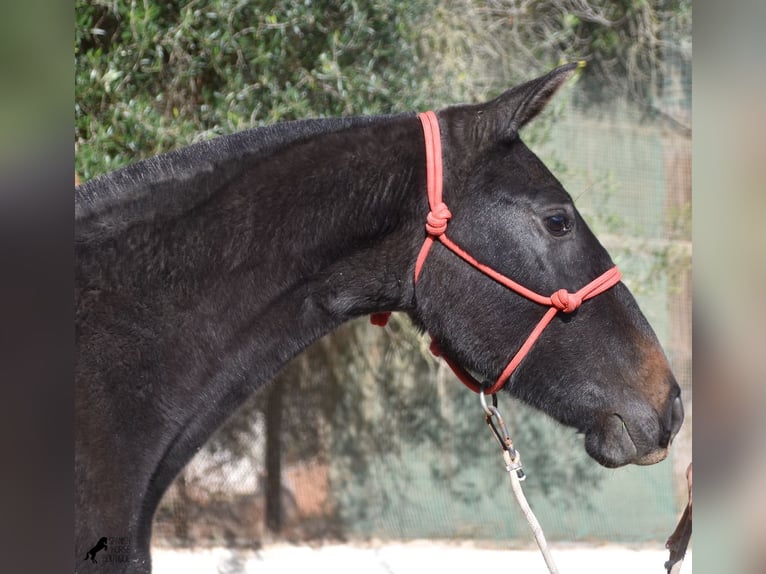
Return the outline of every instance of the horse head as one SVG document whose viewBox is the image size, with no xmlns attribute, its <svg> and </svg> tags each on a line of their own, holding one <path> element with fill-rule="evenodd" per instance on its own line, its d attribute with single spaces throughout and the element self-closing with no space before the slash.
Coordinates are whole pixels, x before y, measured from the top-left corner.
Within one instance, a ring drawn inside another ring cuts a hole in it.
<svg viewBox="0 0 766 574">
<path fill-rule="evenodd" d="M 519 137 L 519 130 L 536 116 L 577 66 L 563 66 L 540 78 L 514 88 L 487 103 L 448 108 L 437 113 L 443 161 L 443 204 L 429 214 L 429 234 L 445 234 L 480 263 L 534 292 L 551 297 L 556 307 L 550 323 L 508 378 L 498 382 L 514 396 L 584 434 L 587 453 L 604 466 L 615 467 L 631 463 L 652 464 L 665 458 L 671 441 L 684 421 L 680 390 L 654 332 L 626 286 L 618 281 L 596 296 L 582 301 L 571 295 L 615 266 L 609 255 L 585 223 L 566 190 Z M 485 380 L 496 381 L 546 311 L 545 307 L 510 289 L 465 261 L 436 240 L 416 281 L 414 320 L 430 333 L 447 359 Z"/>
</svg>

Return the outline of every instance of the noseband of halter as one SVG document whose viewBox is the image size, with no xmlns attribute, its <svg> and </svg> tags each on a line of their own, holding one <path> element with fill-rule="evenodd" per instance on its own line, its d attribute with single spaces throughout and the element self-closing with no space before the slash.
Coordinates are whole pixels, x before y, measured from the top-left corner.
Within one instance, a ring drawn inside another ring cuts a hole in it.
<svg viewBox="0 0 766 574">
<path fill-rule="evenodd" d="M 621 274 L 615 265 L 573 294 L 562 288 L 546 297 L 528 289 L 493 269 L 479 262 L 446 236 L 447 225 L 452 216 L 447 206 L 442 200 L 443 178 L 440 130 L 435 112 L 429 111 L 418 115 L 424 132 L 426 156 L 428 201 L 430 209 L 426 219 L 426 238 L 416 260 L 414 279 L 416 284 L 433 243 L 437 240 L 448 249 L 469 264 L 505 287 L 548 309 L 517 352 L 494 383 L 487 387 L 478 381 L 464 369 L 442 354 L 433 339 L 430 351 L 444 359 L 461 382 L 476 393 L 495 394 L 510 377 L 556 314 L 560 311 L 567 313 L 573 313 L 582 302 L 603 293 L 621 280 Z M 386 324 L 390 313 L 374 313 L 371 317 L 373 324 L 382 326 Z"/>
</svg>

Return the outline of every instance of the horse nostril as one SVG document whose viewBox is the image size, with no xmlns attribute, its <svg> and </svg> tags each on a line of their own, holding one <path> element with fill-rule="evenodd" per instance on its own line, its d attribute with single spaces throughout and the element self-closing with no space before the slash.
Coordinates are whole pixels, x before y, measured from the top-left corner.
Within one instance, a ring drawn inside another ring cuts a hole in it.
<svg viewBox="0 0 766 574">
<path fill-rule="evenodd" d="M 673 401 L 671 407 L 670 441 L 672 441 L 681 427 L 684 419 L 684 411 L 680 396 L 678 396 Z"/>
</svg>

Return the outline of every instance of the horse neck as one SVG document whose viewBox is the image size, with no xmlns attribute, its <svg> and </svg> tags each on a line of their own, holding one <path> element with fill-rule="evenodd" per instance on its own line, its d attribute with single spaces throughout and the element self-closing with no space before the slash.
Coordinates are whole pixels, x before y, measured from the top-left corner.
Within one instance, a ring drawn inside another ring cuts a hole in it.
<svg viewBox="0 0 766 574">
<path fill-rule="evenodd" d="M 412 266 L 421 234 L 417 231 L 425 209 L 420 142 L 414 118 L 385 119 L 378 124 L 320 136 L 288 148 L 272 157 L 259 161 L 233 184 L 225 200 L 234 223 L 229 238 L 226 271 L 237 274 L 239 270 L 253 270 L 262 293 L 278 296 L 306 285 L 312 285 L 311 304 L 323 306 L 343 319 L 380 308 L 406 308 L 412 298 L 412 282 L 405 280 Z"/>
<path fill-rule="evenodd" d="M 313 137 L 287 146 L 265 157 L 240 158 L 201 179 L 213 188 L 202 201 L 167 216 L 147 210 L 147 217 L 95 242 L 79 246 L 79 288 L 115 293 L 138 317 L 135 321 L 182 325 L 208 339 L 213 330 L 221 345 L 231 346 L 236 333 L 247 333 L 249 354 L 263 366 L 267 377 L 292 355 L 348 318 L 380 310 L 408 309 L 412 300 L 412 270 L 422 234 L 422 220 L 426 211 L 422 141 L 419 124 L 413 116 L 400 116 Z M 173 193 L 196 183 L 187 179 Z"/>
<path fill-rule="evenodd" d="M 395 118 L 373 125 L 318 137 L 292 147 L 246 172 L 232 190 L 247 208 L 239 210 L 240 230 L 235 236 L 247 247 L 228 263 L 233 270 L 244 264 L 245 268 L 258 269 L 261 289 L 276 296 L 302 286 L 311 285 L 311 293 L 304 305 L 319 305 L 341 320 L 383 308 L 407 309 L 412 299 L 411 272 L 421 235 L 419 231 L 426 208 L 422 146 L 415 118 Z"/>
<path fill-rule="evenodd" d="M 77 389 L 76 393 L 78 461 L 78 508 L 86 508 L 94 491 L 102 492 L 112 515 L 87 515 L 85 530 L 130 521 L 124 528 L 148 551 L 151 517 L 164 491 L 183 466 L 230 413 L 295 354 L 339 324 L 355 316 L 381 310 L 409 309 L 413 302 L 413 264 L 424 235 L 423 218 L 427 210 L 422 134 L 416 117 L 389 118 L 292 143 L 265 157 L 238 156 L 237 161 L 204 163 L 191 173 L 173 165 L 163 169 L 173 183 L 140 182 L 140 193 L 119 201 L 90 202 L 77 222 L 76 249 Z M 110 480 L 113 469 L 119 469 L 120 481 Z M 88 460 L 102 471 L 91 474 Z M 173 195 L 190 195 L 174 204 Z M 95 183 L 84 192 L 97 195 Z"/>
</svg>

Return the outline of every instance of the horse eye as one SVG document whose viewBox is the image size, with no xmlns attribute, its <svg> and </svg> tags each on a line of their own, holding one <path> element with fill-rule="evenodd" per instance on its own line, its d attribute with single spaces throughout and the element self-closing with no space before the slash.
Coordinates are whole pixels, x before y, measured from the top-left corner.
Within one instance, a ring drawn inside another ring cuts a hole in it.
<svg viewBox="0 0 766 574">
<path fill-rule="evenodd" d="M 545 218 L 545 223 L 549 232 L 555 236 L 561 236 L 567 233 L 571 230 L 571 221 L 565 215 L 557 214 Z"/>
</svg>

